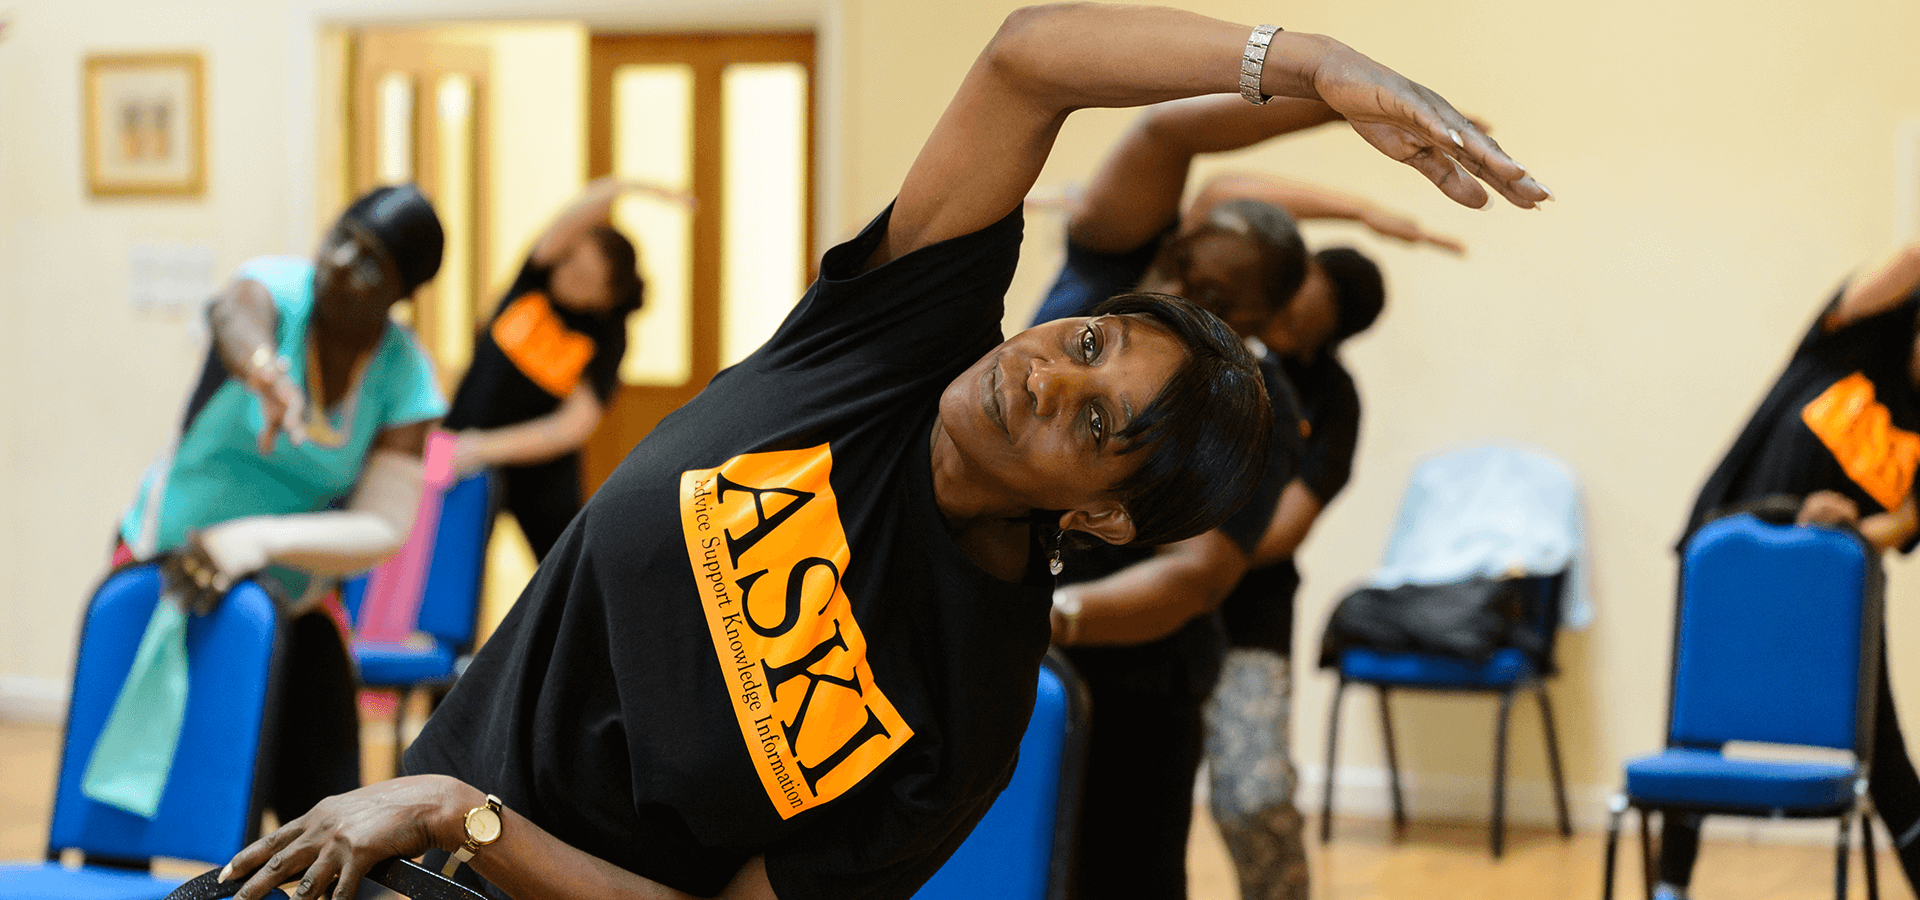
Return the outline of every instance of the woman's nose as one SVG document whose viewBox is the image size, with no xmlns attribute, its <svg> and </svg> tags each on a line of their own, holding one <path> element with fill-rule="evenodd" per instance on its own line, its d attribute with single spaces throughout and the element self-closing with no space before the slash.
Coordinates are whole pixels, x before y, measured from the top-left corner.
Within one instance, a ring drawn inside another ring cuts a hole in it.
<svg viewBox="0 0 1920 900">
<path fill-rule="evenodd" d="M 1048 418 L 1062 408 L 1071 408 L 1073 394 L 1082 388 L 1084 377 L 1076 368 L 1067 363 L 1037 358 L 1032 361 L 1027 381 L 1027 388 L 1035 399 L 1035 415 L 1041 418 Z"/>
</svg>

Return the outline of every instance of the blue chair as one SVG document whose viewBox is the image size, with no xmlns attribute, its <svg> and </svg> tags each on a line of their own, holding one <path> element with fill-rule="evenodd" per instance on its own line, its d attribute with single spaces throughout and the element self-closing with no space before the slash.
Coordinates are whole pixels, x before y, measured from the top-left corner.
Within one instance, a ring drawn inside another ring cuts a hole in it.
<svg viewBox="0 0 1920 900">
<path fill-rule="evenodd" d="M 162 590 L 158 566 L 138 563 L 112 572 L 95 592 L 82 624 L 45 862 L 0 866 L 0 900 L 87 898 L 94 900 L 156 900 L 168 894 L 179 881 L 152 877 L 148 871 L 152 858 L 164 857 L 224 863 L 257 836 L 264 800 L 264 760 L 272 742 L 267 727 L 276 697 L 281 620 L 269 591 L 249 580 L 235 587 L 212 614 L 191 619 L 187 628 L 189 687 L 185 716 L 171 772 L 155 816 L 149 820 L 84 797 L 80 783 Z M 60 865 L 60 855 L 78 849 L 85 864 L 71 869 Z"/>
<path fill-rule="evenodd" d="M 465 656 L 471 652 L 476 631 L 488 543 L 493 521 L 492 480 L 487 473 L 471 475 L 445 490 L 430 563 L 424 578 L 416 628 L 428 640 L 420 645 L 354 641 L 352 649 L 363 687 L 394 689 L 399 695 L 394 717 L 394 772 L 401 772 L 406 704 L 416 690 L 428 691 L 435 703 L 451 688 Z M 343 603 L 354 610 L 365 584 L 343 586 Z"/>
<path fill-rule="evenodd" d="M 1322 843 L 1330 841 L 1337 742 L 1342 696 L 1349 685 L 1366 684 L 1376 688 L 1396 835 L 1404 830 L 1406 822 L 1389 702 L 1390 693 L 1397 689 L 1497 695 L 1498 703 L 1494 744 L 1494 771 L 1490 839 L 1492 856 L 1497 859 L 1503 855 L 1508 732 L 1511 708 L 1517 695 L 1529 691 L 1536 697 L 1540 710 L 1561 836 L 1572 835 L 1554 719 L 1546 688 L 1546 679 L 1557 673 L 1552 652 L 1559 627 L 1560 594 L 1567 576 L 1563 574 L 1518 579 L 1528 603 L 1522 615 L 1536 630 L 1533 647 L 1501 646 L 1482 662 L 1429 653 L 1388 651 L 1357 647 L 1341 651 L 1327 735 L 1326 770 L 1319 836 Z"/>
<path fill-rule="evenodd" d="M 1021 744 L 1019 760 L 1010 783 L 958 850 L 915 896 L 915 900 L 969 900 L 990 897 L 999 900 L 1064 900 L 1071 895 L 1072 861 L 1084 775 L 1090 702 L 1084 685 L 1063 656 L 1051 649 L 1045 658 L 1037 688 L 1033 713 Z"/>
<path fill-rule="evenodd" d="M 1652 811 L 1776 818 L 1839 818 L 1835 894 L 1845 897 L 1853 821 L 1861 820 L 1868 894 L 1878 898 L 1877 874 L 1866 788 L 1875 707 L 1884 591 L 1878 556 L 1851 531 L 1767 523 L 1746 512 L 1707 523 L 1685 545 L 1680 573 L 1666 750 L 1625 764 L 1625 787 L 1611 802 L 1602 897 L 1612 897 L 1619 826 L 1627 808 L 1639 811 L 1644 885 L 1652 897 L 1655 866 L 1647 819 Z M 1847 763 L 1768 761 L 1724 756 L 1722 746 L 1735 740 L 1852 751 Z"/>
</svg>

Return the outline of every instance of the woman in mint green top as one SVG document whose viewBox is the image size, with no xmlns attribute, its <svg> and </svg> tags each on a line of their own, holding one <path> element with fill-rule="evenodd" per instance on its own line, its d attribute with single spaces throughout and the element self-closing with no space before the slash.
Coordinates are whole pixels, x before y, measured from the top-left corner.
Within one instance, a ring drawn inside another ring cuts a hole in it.
<svg viewBox="0 0 1920 900">
<path fill-rule="evenodd" d="M 421 458 L 428 432 L 446 410 L 431 364 L 409 333 L 389 320 L 388 309 L 437 273 L 444 237 L 426 197 L 409 185 L 376 189 L 354 202 L 327 233 L 315 258 L 263 257 L 246 262 L 208 310 L 214 343 L 175 440 L 148 471 L 119 528 L 125 556 L 143 560 L 173 551 L 202 587 L 222 591 L 234 581 L 265 571 L 283 586 L 290 608 L 274 777 L 267 800 L 283 821 L 300 815 L 324 796 L 359 786 L 355 682 L 343 635 L 320 603 L 333 576 L 365 569 L 400 549 L 421 496 Z"/>
</svg>

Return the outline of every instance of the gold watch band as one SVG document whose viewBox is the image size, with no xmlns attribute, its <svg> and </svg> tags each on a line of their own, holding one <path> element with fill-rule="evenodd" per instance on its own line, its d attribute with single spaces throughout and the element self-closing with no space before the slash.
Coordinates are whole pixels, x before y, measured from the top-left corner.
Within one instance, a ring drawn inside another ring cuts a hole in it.
<svg viewBox="0 0 1920 900">
<path fill-rule="evenodd" d="M 491 844 L 499 839 L 502 831 L 502 802 L 497 796 L 488 794 L 483 804 L 468 810 L 463 819 L 464 838 L 462 846 L 453 852 L 442 869 L 442 875 L 450 878 L 462 863 L 470 861 L 481 847 Z"/>
</svg>

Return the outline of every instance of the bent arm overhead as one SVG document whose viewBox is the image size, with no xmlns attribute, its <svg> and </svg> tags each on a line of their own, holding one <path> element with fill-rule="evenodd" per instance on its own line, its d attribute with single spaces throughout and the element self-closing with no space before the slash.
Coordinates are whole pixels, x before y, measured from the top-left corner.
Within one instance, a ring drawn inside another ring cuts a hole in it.
<svg viewBox="0 0 1920 900">
<path fill-rule="evenodd" d="M 621 193 L 627 191 L 647 192 L 690 207 L 694 198 L 684 193 L 647 183 L 622 181 L 611 176 L 604 176 L 589 183 L 580 196 L 558 215 L 538 239 L 528 257 L 537 266 L 550 267 L 560 262 L 577 242 L 593 228 L 610 222 L 613 204 Z"/>
<path fill-rule="evenodd" d="M 1165 637 L 1195 618 L 1218 607 L 1248 569 L 1249 555 L 1222 532 L 1215 530 L 1181 542 L 1161 547 L 1156 555 L 1097 580 L 1070 585 L 1059 589 L 1080 599 L 1080 609 L 1071 631 L 1072 645 L 1137 644 Z M 1056 640 L 1064 637 L 1056 628 Z"/>
<path fill-rule="evenodd" d="M 1323 102 L 1280 97 L 1255 108 L 1237 95 L 1215 95 L 1162 103 L 1149 107 L 1126 133 L 1074 205 L 1067 231 L 1073 242 L 1096 252 L 1117 253 L 1135 249 L 1164 230 L 1176 220 L 1193 159 L 1200 154 L 1239 150 L 1279 136 L 1341 119 Z"/>
<path fill-rule="evenodd" d="M 1849 283 L 1831 312 L 1822 321 L 1822 327 L 1829 332 L 1836 331 L 1848 325 L 1891 310 L 1908 297 L 1920 284 L 1920 242 L 1902 248 L 1875 266 L 1864 271 Z"/>
<path fill-rule="evenodd" d="M 1077 4 L 1023 9 L 1011 14 L 972 68 L 903 182 L 886 235 L 867 263 L 872 268 L 921 247 L 979 230 L 1014 210 L 1032 186 L 1068 113 L 1080 108 L 1138 106 L 1187 97 L 1237 92 L 1240 61 L 1251 28 L 1178 10 Z M 1323 102 L 1380 151 L 1417 169 L 1457 202 L 1478 207 L 1488 199 L 1480 178 L 1517 205 L 1530 208 L 1549 194 L 1445 99 L 1329 37 L 1283 31 L 1273 37 L 1260 83 L 1263 94 Z"/>
</svg>

